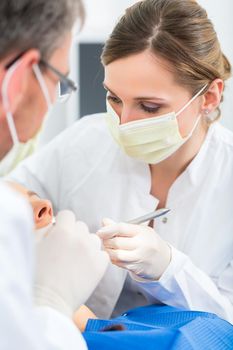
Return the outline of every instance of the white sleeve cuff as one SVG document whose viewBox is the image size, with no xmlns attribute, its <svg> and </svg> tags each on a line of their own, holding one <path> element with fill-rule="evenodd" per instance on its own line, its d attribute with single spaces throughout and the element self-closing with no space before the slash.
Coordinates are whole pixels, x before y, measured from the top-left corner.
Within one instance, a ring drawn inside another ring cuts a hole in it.
<svg viewBox="0 0 233 350">
<path fill-rule="evenodd" d="M 152 280 L 140 277 L 135 274 L 131 272 L 130 273 L 130 277 L 137 282 L 144 284 L 158 284 L 162 285 L 166 283 L 167 279 L 168 280 L 184 267 L 184 265 L 189 258 L 183 253 L 179 251 L 175 248 L 169 244 L 169 245 L 171 249 L 171 260 L 168 266 L 159 280 Z M 143 286 L 144 289 L 147 286 Z"/>
<path fill-rule="evenodd" d="M 176 276 L 183 272 L 190 261 L 189 257 L 175 248 L 170 246 L 172 251 L 171 254 L 171 259 L 170 263 L 159 280 L 154 281 L 140 278 L 137 276 L 131 274 L 131 276 L 143 289 L 147 296 L 148 301 L 151 303 L 159 301 L 168 305 L 172 305 L 176 307 L 183 307 L 188 308 L 188 304 L 186 299 L 183 294 L 182 286 L 178 283 L 177 284 Z"/>
</svg>

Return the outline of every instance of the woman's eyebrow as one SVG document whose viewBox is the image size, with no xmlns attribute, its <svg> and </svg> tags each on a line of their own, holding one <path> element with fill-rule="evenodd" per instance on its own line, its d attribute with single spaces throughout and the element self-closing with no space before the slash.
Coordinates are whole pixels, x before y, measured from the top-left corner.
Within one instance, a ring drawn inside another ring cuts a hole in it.
<svg viewBox="0 0 233 350">
<path fill-rule="evenodd" d="M 140 97 L 136 97 L 133 99 L 138 100 L 153 100 L 165 102 L 166 101 L 165 99 L 154 96 L 142 96 Z"/>
<path fill-rule="evenodd" d="M 32 191 L 27 191 L 27 194 L 30 198 L 32 196 L 36 196 L 40 198 L 40 196 L 36 193 Z"/>
<path fill-rule="evenodd" d="M 116 96 L 117 96 L 114 92 L 109 89 L 105 83 L 103 83 L 103 85 L 104 89 L 108 91 L 112 94 Z"/>
<path fill-rule="evenodd" d="M 165 99 L 157 97 L 153 95 L 149 96 L 147 96 L 135 97 L 134 100 L 154 100 L 163 102 L 167 101 Z M 106 84 L 104 82 L 103 85 L 104 89 L 108 91 L 112 94 L 117 97 L 117 94 L 116 94 L 108 88 Z"/>
</svg>

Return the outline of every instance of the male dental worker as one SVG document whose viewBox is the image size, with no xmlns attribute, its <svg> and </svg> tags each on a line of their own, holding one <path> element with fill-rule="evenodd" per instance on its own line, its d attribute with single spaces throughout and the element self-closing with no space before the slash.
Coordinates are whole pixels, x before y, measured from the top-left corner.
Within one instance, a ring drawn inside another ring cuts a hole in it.
<svg viewBox="0 0 233 350">
<path fill-rule="evenodd" d="M 88 229 L 84 223 L 76 220 L 73 212 L 65 211 L 58 213 L 55 226 L 50 227 L 35 248 L 33 229 L 33 217 L 31 209 L 23 197 L 1 181 L 0 189 L 0 350 L 70 349 L 86 349 L 86 344 L 72 321 L 73 313 L 90 295 L 102 277 L 108 265 L 108 255 L 100 249 L 100 241 L 96 236 L 89 234 Z M 22 144 L 34 137 L 39 129 L 47 110 L 54 101 L 59 79 L 68 94 L 76 85 L 66 77 L 68 70 L 68 56 L 71 40 L 71 31 L 75 20 L 83 20 L 83 8 L 80 0 L 1 0 L 0 5 L 0 158 L 0 167 L 7 169 L 21 153 Z"/>
</svg>

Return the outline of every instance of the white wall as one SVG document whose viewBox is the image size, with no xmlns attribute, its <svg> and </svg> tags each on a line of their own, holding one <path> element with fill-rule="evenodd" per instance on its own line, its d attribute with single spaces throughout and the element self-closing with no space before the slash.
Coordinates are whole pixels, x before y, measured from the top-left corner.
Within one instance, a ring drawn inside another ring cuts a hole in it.
<svg viewBox="0 0 233 350">
<path fill-rule="evenodd" d="M 87 16 L 85 25 L 84 29 L 79 37 L 81 41 L 94 41 L 98 42 L 105 41 L 120 17 L 124 12 L 126 8 L 137 2 L 138 1 L 132 0 L 84 0 Z"/>
<path fill-rule="evenodd" d="M 79 36 L 79 41 L 86 42 L 103 42 L 107 38 L 115 24 L 126 8 L 137 1 L 133 0 L 84 0 L 87 14 L 86 22 L 82 32 Z M 233 65 L 233 22 L 232 18 L 233 14 L 233 0 L 199 0 L 199 2 L 207 11 L 214 24 L 220 40 L 223 50 Z M 42 136 L 42 142 L 45 142 L 51 138 L 70 124 L 77 119 L 78 115 L 77 96 L 73 96 L 72 98 L 66 106 L 56 106 L 54 111 L 48 119 L 46 124 L 45 131 Z M 223 124 L 233 130 L 233 104 L 232 100 L 233 94 L 233 78 L 226 85 L 225 100 L 222 109 L 223 118 L 222 120 Z M 76 46 L 74 46 L 71 58 L 71 76 L 75 77 L 78 64 Z"/>
<path fill-rule="evenodd" d="M 125 9 L 138 1 L 132 0 L 83 0 L 86 10 L 86 18 L 84 27 L 81 33 L 74 39 L 80 42 L 104 42 L 112 30 L 118 19 L 123 13 Z M 78 99 L 78 94 L 75 95 L 64 105 L 56 104 L 52 112 L 46 120 L 40 140 L 41 145 L 46 143 L 56 135 L 76 120 L 79 116 Z M 72 49 L 70 60 L 71 64 L 71 72 L 70 77 L 75 79 L 77 74 L 78 61 L 77 46 L 74 42 Z"/>
</svg>

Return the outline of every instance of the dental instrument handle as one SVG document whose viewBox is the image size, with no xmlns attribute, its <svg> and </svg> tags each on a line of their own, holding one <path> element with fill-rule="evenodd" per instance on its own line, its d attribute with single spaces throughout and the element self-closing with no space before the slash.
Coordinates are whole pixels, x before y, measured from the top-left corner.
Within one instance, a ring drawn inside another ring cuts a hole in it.
<svg viewBox="0 0 233 350">
<path fill-rule="evenodd" d="M 162 208 L 152 212 L 140 217 L 127 221 L 127 223 L 134 224 L 140 224 L 151 220 L 162 216 L 170 212 L 170 209 L 166 208 Z"/>
</svg>

